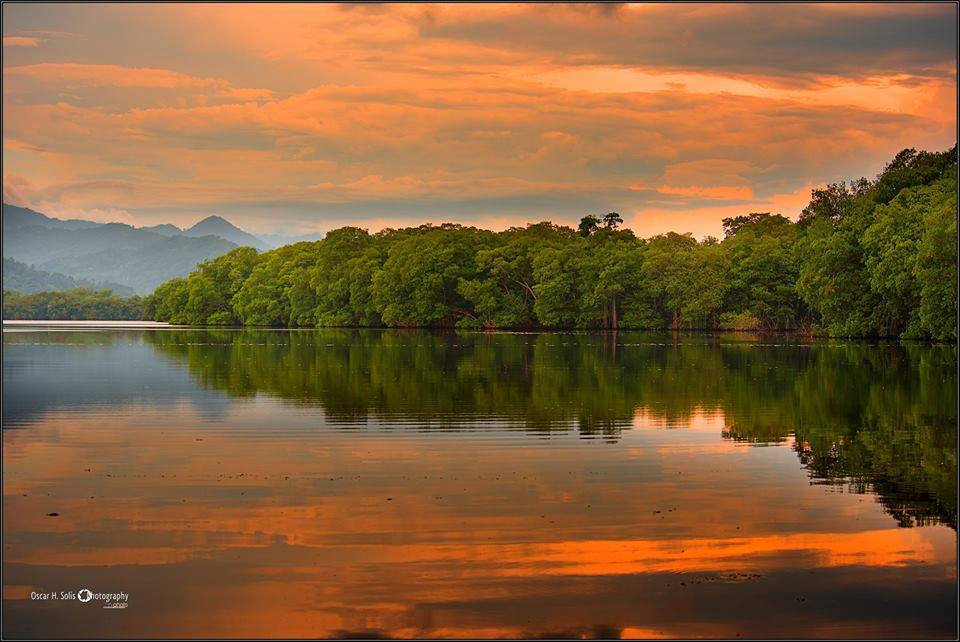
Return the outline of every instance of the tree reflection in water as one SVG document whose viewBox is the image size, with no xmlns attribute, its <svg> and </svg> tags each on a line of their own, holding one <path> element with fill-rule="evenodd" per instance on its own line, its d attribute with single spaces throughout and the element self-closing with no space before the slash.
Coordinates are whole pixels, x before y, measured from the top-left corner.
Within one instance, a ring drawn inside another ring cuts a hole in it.
<svg viewBox="0 0 960 642">
<path fill-rule="evenodd" d="M 885 509 L 902 527 L 942 523 L 957 529 L 956 481 L 956 346 L 909 344 L 870 345 L 853 342 L 800 342 L 793 338 L 734 335 L 435 333 L 416 331 L 328 329 L 284 332 L 251 330 L 159 331 L 146 334 L 151 344 L 163 355 L 185 366 L 202 385 L 240 398 L 265 393 L 299 405 L 321 407 L 329 421 L 345 428 L 361 428 L 374 418 L 382 429 L 459 430 L 490 422 L 536 434 L 575 430 L 583 437 L 613 440 L 636 425 L 638 416 L 656 416 L 665 427 L 681 427 L 697 412 L 720 412 L 726 418 L 722 438 L 764 445 L 789 441 L 814 483 L 842 485 L 854 493 L 875 493 Z"/>
</svg>

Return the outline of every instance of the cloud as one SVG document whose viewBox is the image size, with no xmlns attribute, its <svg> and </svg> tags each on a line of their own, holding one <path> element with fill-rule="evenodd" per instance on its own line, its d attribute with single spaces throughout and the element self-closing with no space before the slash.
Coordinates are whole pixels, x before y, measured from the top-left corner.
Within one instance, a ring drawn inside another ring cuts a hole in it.
<svg viewBox="0 0 960 642">
<path fill-rule="evenodd" d="M 722 159 L 703 159 L 668 165 L 660 178 L 661 184 L 656 189 L 659 193 L 710 201 L 739 201 L 752 200 L 755 196 L 750 185 L 757 182 L 761 178 L 763 170 L 746 161 Z M 631 189 L 637 189 L 643 186 L 632 186 Z"/>
<path fill-rule="evenodd" d="M 41 63 L 29 65 L 7 67 L 3 70 L 9 86 L 5 90 L 14 93 L 33 87 L 55 87 L 60 91 L 96 88 L 186 90 L 191 93 L 239 101 L 268 100 L 274 96 L 271 90 L 259 88 L 236 88 L 225 80 L 211 77 L 199 77 L 167 69 L 157 68 L 138 68 L 107 64 L 51 63 Z"/>
<path fill-rule="evenodd" d="M 956 98 L 955 28 L 948 24 L 949 4 L 835 8 L 816 5 L 655 5 L 650 6 L 438 5 L 415 4 L 350 7 L 330 5 L 182 5 L 69 6 L 45 14 L 17 4 L 8 14 L 9 25 L 81 32 L 37 48 L 19 47 L 4 72 L 4 190 L 38 206 L 107 212 L 117 209 L 148 221 L 219 211 L 254 229 L 330 228 L 334 222 L 418 221 L 425 217 L 496 225 L 548 219 L 571 224 L 586 212 L 620 210 L 648 231 L 671 226 L 698 234 L 719 233 L 721 217 L 785 203 L 811 184 L 875 174 L 902 147 L 948 148 L 954 141 Z"/>
<path fill-rule="evenodd" d="M 863 78 L 893 73 L 943 77 L 956 71 L 957 6 L 932 3 L 883 7 L 867 6 L 842 6 L 799 4 L 653 4 L 623 7 L 618 11 L 589 13 L 565 6 L 514 6 L 501 11 L 460 11 L 450 6 L 420 22 L 420 32 L 423 37 L 475 43 L 541 56 L 557 65 L 611 65 L 663 71 L 693 71 L 729 74 L 776 84 L 807 84 L 826 76 Z"/>
<path fill-rule="evenodd" d="M 68 63 L 42 63 L 32 65 L 8 67 L 4 70 L 8 76 L 28 78 L 49 83 L 61 83 L 96 86 L 139 87 L 165 88 L 182 87 L 202 88 L 213 85 L 225 86 L 226 82 L 208 78 L 197 78 L 177 72 L 164 69 L 138 68 L 131 68 L 114 65 Z"/>
<path fill-rule="evenodd" d="M 3 47 L 36 47 L 43 43 L 43 39 L 37 37 L 19 36 L 3 36 Z"/>
<path fill-rule="evenodd" d="M 505 214 L 492 208 L 506 207 L 519 214 L 530 211 L 519 199 L 538 199 L 546 209 L 551 195 L 578 195 L 581 207 L 641 207 L 655 203 L 699 207 L 710 201 L 748 200 L 806 180 L 827 155 L 834 161 L 859 161 L 865 151 L 887 148 L 889 139 L 922 125 L 914 117 L 850 108 L 809 107 L 790 102 L 726 96 L 652 93 L 605 97 L 536 85 L 481 85 L 474 88 L 370 90 L 352 87 L 324 87 L 269 102 L 135 109 L 117 114 L 65 104 L 9 107 L 7 123 L 20 148 L 57 149 L 78 162 L 124 178 L 122 190 L 118 181 L 76 180 L 46 193 L 47 203 L 70 197 L 102 209 L 111 204 L 129 209 L 166 204 L 274 199 L 311 205 L 366 201 L 372 216 L 386 216 L 404 200 L 423 208 L 428 201 L 443 200 L 452 217 L 477 214 L 477 205 L 486 201 L 489 215 Z M 577 214 L 564 211 L 561 218 L 569 222 Z M 719 147 L 728 158 L 714 158 Z"/>
<path fill-rule="evenodd" d="M 683 233 L 689 232 L 699 237 L 707 235 L 722 237 L 722 218 L 738 216 L 750 212 L 767 212 L 784 215 L 796 221 L 800 212 L 810 200 L 811 190 L 819 185 L 811 182 L 788 192 L 770 194 L 764 198 L 759 198 L 754 195 L 746 196 L 741 200 L 731 204 L 714 202 L 721 199 L 709 198 L 705 201 L 696 202 L 680 208 L 656 206 L 632 212 L 627 211 L 624 215 L 626 225 L 635 231 L 640 236 L 647 237 L 672 231 Z"/>
<path fill-rule="evenodd" d="M 17 174 L 5 174 L 3 180 L 3 186 L 2 190 L 3 198 L 3 202 L 19 206 L 23 206 L 33 202 L 37 190 L 36 186 L 28 177 Z"/>
</svg>

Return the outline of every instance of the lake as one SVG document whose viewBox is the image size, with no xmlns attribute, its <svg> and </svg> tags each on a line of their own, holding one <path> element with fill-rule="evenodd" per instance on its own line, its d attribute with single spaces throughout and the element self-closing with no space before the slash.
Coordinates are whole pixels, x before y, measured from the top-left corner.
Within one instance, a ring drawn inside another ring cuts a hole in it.
<svg viewBox="0 0 960 642">
<path fill-rule="evenodd" d="M 805 340 L 751 335 L 450 333 L 332 330 L 33 329 L 19 326 L 3 333 L 3 624 L 6 637 L 358 637 L 695 637 L 954 637 L 957 624 L 957 356 L 955 346 Z"/>
</svg>

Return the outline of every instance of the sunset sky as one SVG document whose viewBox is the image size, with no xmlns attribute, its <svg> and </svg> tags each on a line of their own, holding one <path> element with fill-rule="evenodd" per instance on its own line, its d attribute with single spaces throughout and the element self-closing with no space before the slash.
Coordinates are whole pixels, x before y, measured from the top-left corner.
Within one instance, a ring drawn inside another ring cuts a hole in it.
<svg viewBox="0 0 960 642">
<path fill-rule="evenodd" d="M 795 217 L 808 200 L 811 186 L 874 174 L 904 146 L 942 151 L 956 139 L 957 7 L 953 4 L 865 5 L 286 5 L 3 5 L 3 200 L 52 215 L 145 225 L 170 222 L 183 226 L 216 213 L 253 232 L 298 234 L 353 225 L 374 229 L 448 220 L 495 229 L 544 220 L 574 225 L 582 215 L 616 210 L 641 237 L 668 231 L 720 235 L 722 217 L 766 210 Z"/>
</svg>

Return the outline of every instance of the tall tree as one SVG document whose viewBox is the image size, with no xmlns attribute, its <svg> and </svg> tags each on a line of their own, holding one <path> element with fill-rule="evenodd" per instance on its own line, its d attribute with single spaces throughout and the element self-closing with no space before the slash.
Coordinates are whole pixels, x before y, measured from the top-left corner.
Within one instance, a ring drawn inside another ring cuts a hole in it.
<svg viewBox="0 0 960 642">
<path fill-rule="evenodd" d="M 578 232 L 582 237 L 587 237 L 599 229 L 600 219 L 593 214 L 582 217 L 578 227 Z"/>
<path fill-rule="evenodd" d="M 605 228 L 610 229 L 615 229 L 623 224 L 623 220 L 619 213 L 615 212 L 609 212 L 603 216 L 603 223 Z"/>
</svg>

